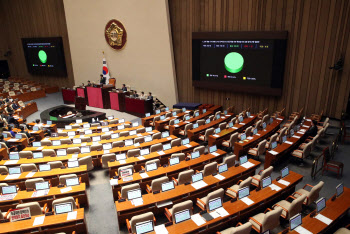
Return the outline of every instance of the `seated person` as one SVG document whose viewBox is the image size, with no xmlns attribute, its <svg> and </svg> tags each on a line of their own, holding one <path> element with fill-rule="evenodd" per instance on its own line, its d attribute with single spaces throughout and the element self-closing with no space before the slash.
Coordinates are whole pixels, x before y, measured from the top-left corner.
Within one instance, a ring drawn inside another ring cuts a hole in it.
<svg viewBox="0 0 350 234">
<path fill-rule="evenodd" d="M 40 123 L 40 119 L 36 119 L 35 121 L 35 125 L 33 126 L 38 126 L 40 129 L 43 125 L 44 124 Z"/>
<path fill-rule="evenodd" d="M 90 87 L 92 86 L 92 82 L 91 84 L 90 80 L 88 80 L 87 86 Z"/>
<path fill-rule="evenodd" d="M 7 104 L 6 110 L 8 113 L 12 113 L 13 111 L 13 109 L 11 107 L 11 102 Z"/>
<path fill-rule="evenodd" d="M 133 97 L 136 98 L 140 96 L 138 95 L 136 89 L 133 93 Z"/>
<path fill-rule="evenodd" d="M 8 124 L 12 124 L 16 125 L 17 128 L 19 125 L 19 124 L 18 120 L 13 117 L 13 113 L 11 111 L 11 114 L 10 112 L 7 120 Z"/>
<path fill-rule="evenodd" d="M 27 124 L 27 120 L 25 119 L 23 119 L 23 124 L 26 125 L 27 129 L 30 129 L 30 125 Z"/>
<path fill-rule="evenodd" d="M 0 116 L 2 119 L 6 119 L 6 121 L 8 117 L 5 115 L 3 111 L 0 111 Z"/>
<path fill-rule="evenodd" d="M 106 78 L 102 75 L 104 74 L 100 74 L 100 84 L 105 85 L 106 83 Z"/>
<path fill-rule="evenodd" d="M 0 142 L 1 142 L 5 143 L 8 148 L 12 147 L 11 146 L 8 142 L 4 140 L 4 136 L 2 135 L 0 135 Z"/>
<path fill-rule="evenodd" d="M 146 99 L 146 96 L 143 91 L 142 91 L 139 97 L 143 99 Z"/>
<path fill-rule="evenodd" d="M 21 107 L 16 103 L 14 102 L 11 107 L 12 107 L 13 110 L 16 110 Z"/>
<path fill-rule="evenodd" d="M 122 87 L 122 91 L 127 91 L 127 88 L 125 84 L 123 84 Z"/>
<path fill-rule="evenodd" d="M 147 99 L 148 100 L 152 100 L 153 102 L 153 97 L 151 92 L 149 92 Z"/>
<path fill-rule="evenodd" d="M 8 130 L 11 134 L 12 137 L 15 137 L 16 134 L 13 130 L 12 126 L 9 125 L 7 129 L 8 129 Z"/>
</svg>

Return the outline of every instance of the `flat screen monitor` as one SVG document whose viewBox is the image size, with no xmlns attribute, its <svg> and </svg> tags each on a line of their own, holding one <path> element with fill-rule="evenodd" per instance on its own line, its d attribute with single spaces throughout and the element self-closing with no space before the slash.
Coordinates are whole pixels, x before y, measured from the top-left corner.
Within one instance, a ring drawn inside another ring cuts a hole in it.
<svg viewBox="0 0 350 234">
<path fill-rule="evenodd" d="M 288 174 L 289 176 L 289 170 L 288 166 L 284 168 L 281 170 L 281 177 L 283 178 L 287 176 Z"/>
<path fill-rule="evenodd" d="M 186 108 L 184 106 L 182 109 L 182 112 L 186 112 Z"/>
<path fill-rule="evenodd" d="M 22 135 L 20 134 L 15 134 L 15 138 L 18 139 L 22 139 Z"/>
<path fill-rule="evenodd" d="M 54 206 L 55 214 L 57 215 L 65 213 L 72 212 L 73 210 L 73 206 L 71 202 L 66 203 L 57 204 Z"/>
<path fill-rule="evenodd" d="M 191 219 L 190 210 L 188 209 L 184 209 L 186 210 L 179 211 L 174 214 L 175 222 L 177 224 L 187 220 Z"/>
<path fill-rule="evenodd" d="M 290 136 L 291 138 L 294 134 L 294 129 L 290 129 Z"/>
<path fill-rule="evenodd" d="M 136 224 L 135 228 L 136 230 L 136 234 L 141 234 L 148 233 L 154 231 L 153 222 L 152 220 L 148 220 L 150 221 L 141 222 Z"/>
<path fill-rule="evenodd" d="M 196 117 L 200 116 L 199 115 L 199 112 L 197 112 L 193 115 Z"/>
<path fill-rule="evenodd" d="M 221 115 L 220 117 L 220 114 L 217 114 L 216 117 L 217 120 L 220 119 Z"/>
<path fill-rule="evenodd" d="M 76 119 L 76 123 L 80 124 L 81 122 L 82 124 L 82 119 Z"/>
<path fill-rule="evenodd" d="M 142 196 L 142 194 L 141 189 L 133 189 L 135 190 L 130 190 L 127 192 L 127 196 L 128 200 L 132 200 L 134 199 L 141 198 Z"/>
<path fill-rule="evenodd" d="M 163 132 L 162 133 L 162 138 L 170 137 L 169 136 L 169 132 L 167 131 Z"/>
<path fill-rule="evenodd" d="M 68 136 L 75 136 L 75 134 L 76 136 L 75 131 L 70 131 L 69 133 L 68 131 Z"/>
<path fill-rule="evenodd" d="M 117 127 L 118 130 L 122 130 L 126 127 L 124 125 L 120 125 L 118 126 Z"/>
<path fill-rule="evenodd" d="M 152 136 L 145 136 L 144 139 L 145 142 L 149 142 L 152 141 Z"/>
<path fill-rule="evenodd" d="M 129 139 L 131 140 L 125 140 L 125 146 L 130 146 L 134 144 L 133 140 Z"/>
<path fill-rule="evenodd" d="M 93 142 L 96 142 L 101 141 L 101 137 L 99 136 L 93 136 L 92 139 Z"/>
<path fill-rule="evenodd" d="M 218 146 L 214 145 L 210 147 L 209 148 L 209 153 L 212 153 L 217 151 L 217 147 Z"/>
<path fill-rule="evenodd" d="M 51 169 L 51 165 L 49 164 L 40 164 L 39 166 L 39 170 L 40 172 L 45 171 L 50 171 Z"/>
<path fill-rule="evenodd" d="M 83 124 L 83 128 L 90 128 L 90 124 L 88 122 L 87 124 Z"/>
<path fill-rule="evenodd" d="M 112 116 L 108 116 L 107 119 L 109 120 L 113 120 L 114 118 L 113 114 Z"/>
<path fill-rule="evenodd" d="M 182 145 L 186 145 L 190 143 L 190 142 L 189 138 L 186 138 L 182 140 Z"/>
<path fill-rule="evenodd" d="M 72 130 L 72 125 L 65 125 L 65 129 L 68 130 Z"/>
<path fill-rule="evenodd" d="M 246 112 L 247 117 L 250 117 L 251 113 L 250 112 Z"/>
<path fill-rule="evenodd" d="M 80 178 L 76 177 L 74 178 L 67 178 L 66 181 L 66 185 L 67 187 L 79 185 L 80 184 L 79 179 Z"/>
<path fill-rule="evenodd" d="M 216 198 L 209 200 L 208 205 L 208 210 L 211 211 L 215 210 L 221 207 L 222 207 L 222 201 L 221 197 L 217 197 L 219 198 Z"/>
<path fill-rule="evenodd" d="M 137 134 L 136 130 L 131 130 L 129 133 L 130 136 L 136 135 Z"/>
<path fill-rule="evenodd" d="M 160 116 L 160 120 L 164 120 L 165 119 L 165 115 L 161 115 L 163 116 Z"/>
<path fill-rule="evenodd" d="M 245 197 L 249 196 L 250 193 L 249 186 L 245 186 L 247 187 L 244 187 L 240 189 L 239 188 L 238 194 L 238 198 L 241 199 Z"/>
<path fill-rule="evenodd" d="M 221 129 L 220 128 L 216 128 L 214 132 L 216 133 L 214 134 L 216 134 L 220 133 Z"/>
<path fill-rule="evenodd" d="M 317 213 L 321 212 L 326 206 L 326 199 L 324 197 L 320 198 L 320 199 L 316 201 L 316 208 L 317 206 L 316 211 Z"/>
<path fill-rule="evenodd" d="M 107 127 L 105 127 L 100 130 L 103 132 L 109 132 L 110 129 Z M 105 121 L 104 123 L 106 123 Z"/>
<path fill-rule="evenodd" d="M 90 129 L 83 132 L 85 133 L 83 134 L 87 135 L 91 135 L 92 134 L 92 130 Z"/>
<path fill-rule="evenodd" d="M 228 168 L 227 164 L 223 164 L 218 167 L 218 172 L 221 173 L 225 172 L 229 169 Z"/>
<path fill-rule="evenodd" d="M 265 129 L 266 127 L 266 122 L 263 122 L 262 124 L 262 128 Z"/>
<path fill-rule="evenodd" d="M 343 183 L 339 184 L 336 188 L 336 194 L 338 198 L 342 193 L 343 193 L 344 189 Z"/>
<path fill-rule="evenodd" d="M 74 168 L 79 167 L 79 163 L 78 160 L 70 161 L 70 159 L 67 163 L 68 168 Z"/>
<path fill-rule="evenodd" d="M 179 164 L 179 161 L 180 163 L 179 157 L 172 157 L 174 158 L 170 158 L 169 163 L 170 161 L 170 166 L 174 165 Z"/>
<path fill-rule="evenodd" d="M 243 122 L 244 119 L 243 116 L 240 116 L 238 119 L 240 123 Z"/>
<path fill-rule="evenodd" d="M 81 144 L 82 142 L 81 138 L 74 138 L 73 140 L 73 144 Z"/>
<path fill-rule="evenodd" d="M 39 129 L 39 127 L 38 126 L 34 126 L 33 129 L 33 131 L 38 131 Z"/>
<path fill-rule="evenodd" d="M 3 186 L 2 189 L 2 193 L 3 195 L 17 193 L 17 190 L 16 185 L 12 185 L 8 186 Z"/>
<path fill-rule="evenodd" d="M 43 158 L 43 153 L 41 152 L 34 152 L 33 155 L 34 160 L 35 159 L 39 158 Z"/>
<path fill-rule="evenodd" d="M 203 114 L 207 112 L 206 108 L 205 110 L 204 108 L 202 111 Z"/>
<path fill-rule="evenodd" d="M 19 153 L 17 152 L 11 152 L 9 155 L 9 159 L 12 160 L 19 160 Z"/>
<path fill-rule="evenodd" d="M 152 132 L 152 127 L 146 127 L 145 130 L 147 132 Z"/>
<path fill-rule="evenodd" d="M 231 128 L 233 127 L 233 122 L 229 122 L 228 126 Z"/>
<path fill-rule="evenodd" d="M 101 126 L 108 126 L 109 123 L 105 121 L 103 122 L 101 122 Z M 103 128 L 102 131 L 104 131 Z"/>
<path fill-rule="evenodd" d="M 2 134 L 4 138 L 8 138 L 7 134 L 6 133 L 2 133 Z M 33 130 L 34 130 L 34 129 L 33 128 Z"/>
<path fill-rule="evenodd" d="M 160 114 L 160 110 L 158 110 L 160 109 L 156 110 L 155 114 L 156 112 L 156 114 Z"/>
<path fill-rule="evenodd" d="M 171 190 L 175 188 L 175 186 L 173 181 L 168 181 L 170 182 L 165 182 L 161 184 L 162 192 L 165 192 Z"/>
<path fill-rule="evenodd" d="M 199 127 L 198 123 L 194 123 L 196 124 L 193 124 L 193 129 L 195 129 Z"/>
<path fill-rule="evenodd" d="M 124 153 L 116 155 L 116 159 L 117 161 L 124 160 L 126 159 L 126 155 L 127 154 Z"/>
<path fill-rule="evenodd" d="M 258 129 L 256 128 L 254 128 L 253 133 L 253 135 L 256 135 L 258 133 Z"/>
<path fill-rule="evenodd" d="M 117 122 L 122 123 L 126 122 L 125 121 L 125 119 L 121 119 Z"/>
<path fill-rule="evenodd" d="M 176 116 L 177 114 L 178 113 L 174 111 L 173 113 L 172 111 L 172 116 Z"/>
<path fill-rule="evenodd" d="M 53 146 L 57 146 L 61 145 L 61 141 L 59 140 L 53 140 L 52 143 Z"/>
<path fill-rule="evenodd" d="M 299 226 L 302 225 L 302 217 L 300 213 L 294 216 L 290 219 L 290 230 L 293 230 Z"/>
<path fill-rule="evenodd" d="M 103 145 L 103 150 L 108 150 L 112 149 L 112 144 L 110 143 L 106 143 L 104 144 Z"/>
<path fill-rule="evenodd" d="M 32 145 L 33 143 L 33 147 L 41 147 L 41 142 L 33 142 Z"/>
<path fill-rule="evenodd" d="M 210 119 L 208 119 L 210 118 L 206 119 L 205 124 L 209 124 L 210 123 Z"/>
<path fill-rule="evenodd" d="M 57 156 L 66 156 L 67 154 L 67 153 L 66 149 L 60 149 L 56 151 Z"/>
<path fill-rule="evenodd" d="M 262 188 L 266 188 L 267 186 L 271 185 L 272 181 L 271 176 L 269 176 L 265 178 L 262 180 Z"/>
<path fill-rule="evenodd" d="M 203 180 L 203 173 L 200 172 L 200 173 L 193 174 L 192 177 L 192 183 L 193 183 Z"/>
<path fill-rule="evenodd" d="M 190 116 L 186 116 L 185 119 L 187 122 L 190 118 Z"/>
<path fill-rule="evenodd" d="M 287 140 L 287 136 L 285 134 L 282 138 L 282 143 L 286 141 Z"/>
<path fill-rule="evenodd" d="M 240 165 L 241 165 L 247 162 L 248 160 L 248 159 L 247 155 L 243 155 L 245 156 L 241 156 L 240 159 Z"/>
<path fill-rule="evenodd" d="M 199 151 L 195 151 L 191 153 L 191 159 L 194 159 L 200 157 L 200 152 Z"/>
<path fill-rule="evenodd" d="M 169 107 L 167 107 L 166 106 L 165 111 L 169 111 Z"/>
<path fill-rule="evenodd" d="M 228 113 L 227 109 L 226 111 L 225 109 L 224 114 L 227 115 Z"/>
<path fill-rule="evenodd" d="M 48 125 L 52 125 L 52 121 L 49 121 L 49 120 L 45 123 Z"/>
<path fill-rule="evenodd" d="M 171 145 L 169 142 L 168 144 L 164 144 L 163 147 L 163 151 L 165 151 L 171 149 Z"/>
<path fill-rule="evenodd" d="M 146 164 L 146 170 L 147 172 L 155 170 L 158 168 L 157 163 L 149 163 L 151 164 Z"/>
<path fill-rule="evenodd" d="M 119 134 L 117 133 L 113 133 L 115 134 L 111 134 L 111 139 L 115 139 L 119 138 Z"/>
<path fill-rule="evenodd" d="M 39 182 L 35 183 L 35 189 L 36 191 L 41 190 L 49 189 L 50 187 L 49 182 L 47 181 L 43 181 L 45 182 Z"/>
<path fill-rule="evenodd" d="M 10 175 L 17 174 L 21 174 L 21 168 L 19 167 L 10 167 L 9 169 L 8 167 L 9 173 Z"/>
<path fill-rule="evenodd" d="M 275 149 L 277 146 L 277 141 L 275 141 L 271 143 L 271 149 Z"/>
<path fill-rule="evenodd" d="M 133 124 L 132 122 L 132 127 L 138 127 L 139 125 L 139 123 L 138 122 L 134 122 Z"/>
<path fill-rule="evenodd" d="M 149 117 L 150 115 L 150 113 L 146 113 L 145 116 L 145 117 Z"/>
<path fill-rule="evenodd" d="M 148 155 L 150 152 L 148 148 L 144 149 L 142 149 L 140 150 L 140 154 L 141 156 Z"/>
<path fill-rule="evenodd" d="M 240 138 L 242 141 L 246 139 L 246 134 L 244 133 L 242 133 L 240 137 Z"/>
<path fill-rule="evenodd" d="M 133 175 L 133 171 L 132 168 L 127 168 L 120 170 L 119 174 L 120 172 L 120 177 L 125 178 L 123 177 L 127 177 Z"/>
</svg>

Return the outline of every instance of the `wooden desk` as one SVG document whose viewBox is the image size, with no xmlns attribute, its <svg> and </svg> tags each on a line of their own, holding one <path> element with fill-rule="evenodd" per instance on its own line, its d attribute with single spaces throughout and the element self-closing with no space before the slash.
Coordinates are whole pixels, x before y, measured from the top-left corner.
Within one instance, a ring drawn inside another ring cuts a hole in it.
<svg viewBox="0 0 350 234">
<path fill-rule="evenodd" d="M 38 111 L 38 108 L 36 102 L 33 102 L 26 105 L 26 106 L 18 110 L 18 112 L 16 109 L 16 112 L 18 115 L 24 117 L 22 118 L 26 118 L 37 111 Z"/>
<path fill-rule="evenodd" d="M 185 125 L 189 123 L 194 123 L 198 120 L 203 119 L 215 113 L 212 111 L 207 111 L 207 112 L 196 117 L 193 117 L 186 121 L 181 121 L 176 125 L 170 125 L 169 128 L 170 134 L 175 135 L 179 135 L 179 131 L 182 129 L 184 129 Z"/>
<path fill-rule="evenodd" d="M 0 183 L 3 183 L 14 184 L 18 185 L 21 190 L 25 190 L 25 181 L 28 179 L 38 178 L 42 178 L 46 180 L 50 180 L 51 185 L 56 187 L 59 183 L 59 176 L 63 175 L 72 174 L 77 174 L 77 176 L 81 178 L 81 182 L 85 183 L 89 186 L 89 179 L 87 171 L 87 166 L 85 165 L 81 165 L 81 166 L 74 168 L 68 168 L 68 167 L 64 169 L 58 168 L 53 169 L 50 171 L 46 171 L 42 172 L 38 171 L 34 175 L 30 177 L 26 177 L 30 172 L 22 172 L 19 177 L 14 179 L 9 178 L 11 179 L 5 178 L 9 175 L 0 175 Z"/>
<path fill-rule="evenodd" d="M 16 195 L 13 200 L 0 201 L 0 210 L 5 211 L 10 209 L 14 209 L 18 204 L 31 202 L 33 201 L 37 201 L 43 206 L 46 202 L 49 209 L 51 209 L 53 200 L 65 197 L 72 196 L 75 198 L 78 198 L 79 204 L 84 206 L 88 206 L 88 201 L 86 191 L 86 183 L 82 183 L 76 186 L 72 186 L 70 191 L 63 193 L 60 191 L 66 187 L 57 188 L 59 187 L 51 187 L 48 194 L 44 196 L 36 197 L 32 197 L 34 191 L 30 191 L 22 190 L 18 191 Z"/>
<path fill-rule="evenodd" d="M 153 152 L 147 155 L 143 155 L 144 159 L 139 160 L 137 157 L 132 157 L 125 159 L 126 163 L 122 164 L 118 161 L 110 162 L 108 162 L 108 166 L 110 171 L 110 176 L 115 175 L 114 173 L 119 167 L 129 165 L 134 165 L 134 169 L 138 171 L 139 170 L 141 169 L 141 166 L 144 166 L 146 161 L 148 161 L 154 159 L 160 159 L 160 163 L 163 164 L 167 162 L 169 157 L 173 154 L 175 153 L 179 153 L 183 152 L 192 151 L 194 148 L 199 146 L 199 144 L 195 142 L 190 142 L 191 147 L 181 146 L 174 147 L 168 150 L 164 151 L 163 150 L 164 154 L 162 155 L 157 152 Z"/>
<path fill-rule="evenodd" d="M 224 122 L 228 122 L 233 116 L 233 113 L 228 113 L 227 115 L 221 116 L 221 118 L 212 121 L 208 124 L 205 124 L 195 129 L 188 130 L 187 132 L 188 138 L 192 141 L 197 140 L 199 136 L 200 133 L 204 133 L 206 129 L 213 127 L 213 128 L 217 127 L 220 123 Z"/>
<path fill-rule="evenodd" d="M 200 226 L 197 226 L 191 219 L 183 222 L 166 227 L 169 233 L 193 233 L 206 232 L 213 233 L 219 230 L 221 230 L 227 227 L 227 225 L 231 226 L 235 226 L 239 222 L 245 220 L 250 217 L 257 213 L 262 212 L 268 207 L 270 207 L 278 201 L 285 198 L 294 191 L 296 184 L 302 180 L 303 176 L 291 171 L 289 175 L 283 179 L 291 183 L 287 186 L 286 186 L 275 181 L 271 182 L 282 188 L 278 191 L 272 190 L 268 187 L 259 191 L 251 191 L 249 198 L 255 202 L 249 206 L 241 200 L 236 201 L 232 203 L 230 201 L 223 203 L 223 207 L 230 215 L 223 217 L 219 217 L 211 220 Z"/>
<path fill-rule="evenodd" d="M 231 137 L 230 136 L 236 132 L 243 132 L 243 130 L 254 124 L 255 121 L 257 117 L 257 115 L 251 115 L 251 118 L 246 118 L 241 122 L 243 123 L 238 123 L 234 124 L 232 128 L 228 128 L 223 130 L 218 134 L 215 134 L 219 136 L 217 137 L 213 136 L 215 135 L 210 135 L 209 137 L 208 144 L 209 146 L 216 145 L 221 145 L 222 141 L 227 140 Z"/>
<path fill-rule="evenodd" d="M 121 179 L 118 180 L 118 185 L 113 185 L 112 187 L 114 198 L 117 201 L 117 192 L 121 190 L 121 187 L 129 184 L 136 183 L 140 184 L 141 190 L 146 190 L 146 184 L 151 185 L 152 180 L 165 176 L 169 177 L 170 180 L 172 177 L 177 178 L 178 174 L 183 171 L 190 169 L 197 170 L 199 171 L 203 169 L 205 165 L 211 162 L 221 162 L 223 157 L 227 153 L 220 149 L 216 151 L 220 155 L 216 156 L 209 154 L 203 154 L 198 158 L 191 160 L 187 161 L 183 160 L 178 164 L 170 166 L 164 167 L 161 165 L 157 170 L 146 172 L 149 177 L 145 178 L 141 177 L 139 172 L 135 172 L 132 176 L 133 180 L 125 182 Z M 115 174 L 114 171 L 110 175 L 112 179 Z"/>
<path fill-rule="evenodd" d="M 149 122 L 153 121 L 154 117 L 164 115 L 168 113 L 170 113 L 174 111 L 174 109 L 170 109 L 167 111 L 161 112 L 158 114 L 151 115 L 147 117 L 141 118 L 142 124 L 142 125 L 146 127 L 150 126 Z M 188 114 L 192 111 L 189 110 L 187 111 L 184 112 Z"/>
<path fill-rule="evenodd" d="M 87 231 L 84 214 L 84 209 L 82 208 L 80 209 L 76 209 L 77 213 L 77 216 L 75 220 L 67 220 L 67 213 L 63 214 L 57 215 L 46 216 L 43 224 L 35 226 L 33 226 L 34 221 L 36 216 L 32 216 L 31 219 L 23 220 L 21 221 L 4 223 L 0 224 L 1 228 L 0 233 L 7 233 L 32 232 L 45 233 L 44 230 L 48 229 L 49 231 L 56 232 L 68 231 L 73 232 L 71 231 L 76 231 L 76 233 L 87 233 Z"/>
<path fill-rule="evenodd" d="M 171 207 L 175 204 L 182 202 L 182 201 L 191 199 L 195 203 L 197 198 L 204 197 L 211 191 L 221 188 L 226 188 L 231 186 L 236 183 L 240 179 L 247 178 L 248 176 L 253 175 L 260 164 L 260 162 L 250 159 L 249 161 L 255 165 L 251 168 L 247 169 L 241 166 L 237 167 L 233 167 L 229 168 L 226 172 L 219 174 L 226 178 L 222 180 L 219 180 L 212 175 L 204 177 L 203 181 L 207 183 L 208 185 L 204 187 L 197 190 L 193 186 L 184 184 L 176 186 L 175 185 L 175 189 L 165 192 L 161 192 L 157 194 L 150 193 L 142 196 L 143 200 L 143 205 L 135 207 L 129 200 L 122 202 L 115 201 L 118 218 L 119 223 L 125 223 L 125 220 L 130 218 L 135 215 L 151 211 L 155 214 L 163 212 L 165 207 Z M 156 203 L 166 202 L 167 201 L 171 201 L 174 203 L 169 206 L 157 207 Z"/>
<path fill-rule="evenodd" d="M 4 148 L 0 148 L 0 161 L 3 160 L 8 160 L 9 158 L 7 150 Z"/>
<path fill-rule="evenodd" d="M 145 113 L 150 113 L 153 109 L 153 100 L 147 100 L 136 98 L 131 98 L 126 96 L 125 99 L 125 112 L 136 116 L 141 117 L 145 115 Z"/>
<path fill-rule="evenodd" d="M 274 119 L 273 123 L 266 126 L 267 127 L 263 130 L 259 130 L 257 134 L 253 136 L 250 140 L 246 139 L 243 143 L 239 142 L 235 142 L 234 145 L 234 154 L 238 157 L 242 156 L 242 155 L 246 154 L 249 149 L 256 146 L 259 142 L 267 138 L 275 133 L 280 127 L 281 122 L 284 120 L 284 116 L 280 116 L 276 119 Z"/>
<path fill-rule="evenodd" d="M 156 121 L 155 124 L 155 129 L 159 131 L 163 131 L 164 130 L 164 126 L 169 124 L 170 120 L 179 118 L 179 119 L 188 113 L 184 112 L 181 112 L 183 113 L 178 113 L 176 116 L 168 117 L 162 120 Z"/>
<path fill-rule="evenodd" d="M 13 138 L 4 138 L 5 142 L 6 140 L 10 145 L 11 146 L 15 146 L 13 145 L 21 147 L 21 149 L 22 149 L 28 146 L 28 142 L 26 138 L 19 139 Z"/>
<path fill-rule="evenodd" d="M 313 233 L 328 233 L 327 230 L 328 230 L 335 225 L 336 225 L 337 220 L 343 216 L 349 210 L 350 206 L 350 189 L 345 187 L 344 188 L 344 193 L 339 197 L 335 200 L 333 201 L 332 202 L 330 198 L 326 203 L 326 207 L 319 213 L 326 217 L 334 221 L 329 225 L 326 224 L 315 218 L 310 218 L 310 214 L 303 218 L 302 220 L 302 224 L 301 226 Z M 299 232 L 293 231 L 288 232 L 291 233 L 297 233 Z"/>
<path fill-rule="evenodd" d="M 294 144 L 283 143 L 278 145 L 273 151 L 277 152 L 279 153 L 275 155 L 270 152 L 271 151 L 266 151 L 265 158 L 264 168 L 266 169 L 267 168 L 278 160 L 282 157 L 298 147 L 305 139 L 307 130 L 308 130 L 311 125 L 311 121 L 305 121 L 304 126 L 308 126 L 306 127 L 301 127 L 301 129 L 297 132 L 295 132 L 294 136 L 287 139 L 287 141 L 291 142 Z M 302 129 L 306 130 L 303 132 L 299 131 Z"/>
<path fill-rule="evenodd" d="M 24 102 L 30 101 L 31 100 L 38 99 L 44 97 L 46 97 L 46 94 L 44 89 L 42 89 L 40 90 L 32 91 L 23 93 L 18 95 L 13 96 L 10 98 L 21 100 Z"/>
<path fill-rule="evenodd" d="M 125 124 L 131 124 L 131 122 L 126 122 L 124 123 L 112 124 L 105 126 L 101 126 L 86 128 L 79 128 L 73 129 L 75 128 L 69 129 L 65 129 L 58 131 L 61 132 L 70 132 L 74 131 L 80 133 L 78 132 L 83 132 L 87 130 L 89 130 L 101 132 L 102 130 L 102 128 L 115 128 L 115 129 L 119 126 Z M 142 128 L 143 126 L 140 125 L 136 127 L 131 127 L 135 129 L 139 128 Z M 120 131 L 124 130 L 125 132 L 125 129 L 121 129 L 123 130 L 118 130 Z M 132 128 L 127 128 L 126 128 L 128 130 Z"/>
<path fill-rule="evenodd" d="M 51 132 L 57 132 L 57 125 L 55 124 L 48 125 L 46 124 L 42 124 L 42 125 L 44 129 L 49 128 Z M 35 125 L 35 124 L 36 123 L 32 122 L 27 124 L 30 126 L 31 126 L 32 129 Z"/>
</svg>

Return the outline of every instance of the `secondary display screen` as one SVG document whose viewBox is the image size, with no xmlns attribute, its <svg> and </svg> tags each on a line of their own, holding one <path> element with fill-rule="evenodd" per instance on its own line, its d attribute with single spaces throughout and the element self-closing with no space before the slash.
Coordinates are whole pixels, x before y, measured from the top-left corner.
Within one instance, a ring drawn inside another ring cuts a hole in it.
<svg viewBox="0 0 350 234">
<path fill-rule="evenodd" d="M 60 37 L 52 37 L 50 38 L 22 38 L 22 44 L 26 61 L 28 72 L 32 74 L 41 75 L 46 75 L 67 76 L 65 58 L 64 54 L 62 38 Z"/>
<path fill-rule="evenodd" d="M 224 33 L 211 32 L 207 33 L 193 33 L 192 38 L 193 85 L 196 87 L 229 90 L 279 96 L 282 94 L 284 66 L 285 60 L 287 41 L 287 32 L 232 32 Z"/>
</svg>

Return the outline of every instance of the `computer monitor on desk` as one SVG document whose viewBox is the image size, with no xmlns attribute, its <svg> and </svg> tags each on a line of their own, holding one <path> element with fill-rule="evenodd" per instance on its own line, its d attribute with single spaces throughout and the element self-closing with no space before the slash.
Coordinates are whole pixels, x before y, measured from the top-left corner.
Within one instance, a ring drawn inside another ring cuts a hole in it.
<svg viewBox="0 0 350 234">
<path fill-rule="evenodd" d="M 288 166 L 284 168 L 281 170 L 281 177 L 283 178 L 287 176 L 288 174 L 289 176 L 289 170 Z"/>
<path fill-rule="evenodd" d="M 208 205 L 208 210 L 211 211 L 215 210 L 221 207 L 222 207 L 222 201 L 221 197 L 217 197 L 219 198 L 216 198 L 209 200 Z"/>
<path fill-rule="evenodd" d="M 271 148 L 272 150 L 276 148 L 277 146 L 277 141 L 275 141 L 271 143 Z"/>
<path fill-rule="evenodd" d="M 199 151 L 194 151 L 196 152 L 192 152 L 191 155 L 191 159 L 194 159 L 200 157 L 200 155 Z"/>
<path fill-rule="evenodd" d="M 142 194 L 141 189 L 133 189 L 135 190 L 130 190 L 127 192 L 127 196 L 128 200 L 132 200 L 134 199 L 141 198 L 142 196 Z"/>
<path fill-rule="evenodd" d="M 51 169 L 51 165 L 49 164 L 40 164 L 39 166 L 39 170 L 40 172 L 45 171 L 50 171 Z"/>
<path fill-rule="evenodd" d="M 73 210 L 73 206 L 71 202 L 67 202 L 69 203 L 63 203 L 55 205 L 54 208 L 55 214 L 57 215 L 65 213 L 72 212 Z"/>
<path fill-rule="evenodd" d="M 240 138 L 242 141 L 246 139 L 246 134 L 244 133 L 242 133 L 240 137 Z"/>
<path fill-rule="evenodd" d="M 177 212 L 174 214 L 175 222 L 177 224 L 190 219 L 191 218 L 190 211 L 189 209 L 187 209 Z"/>
<path fill-rule="evenodd" d="M 320 198 L 320 199 L 316 201 L 316 212 L 318 213 L 322 211 L 326 206 L 326 199 L 324 197 Z"/>
<path fill-rule="evenodd" d="M 193 183 L 203 180 L 203 173 L 199 172 L 201 173 L 197 173 L 193 175 L 192 176 L 192 183 Z"/>
<path fill-rule="evenodd" d="M 136 232 L 136 234 L 141 234 L 148 233 L 154 231 L 153 220 L 150 220 L 142 222 L 136 224 L 135 226 Z"/>
<path fill-rule="evenodd" d="M 34 152 L 33 155 L 34 160 L 35 159 L 39 158 L 43 158 L 43 153 L 41 152 Z"/>
<path fill-rule="evenodd" d="M 146 170 L 147 172 L 155 170 L 158 168 L 157 163 L 149 163 L 151 164 L 146 164 Z"/>
<path fill-rule="evenodd" d="M 16 185 L 12 185 L 8 186 L 5 186 L 1 187 L 2 194 L 4 195 L 17 193 L 17 190 Z"/>
<path fill-rule="evenodd" d="M 336 188 L 336 196 L 339 197 L 342 193 L 343 195 L 344 188 L 343 183 L 339 184 Z"/>
<path fill-rule="evenodd" d="M 170 182 L 165 182 L 161 184 L 162 192 L 165 192 L 171 190 L 175 188 L 175 186 L 173 181 L 168 181 Z"/>
<path fill-rule="evenodd" d="M 250 192 L 249 187 L 247 186 L 245 187 L 244 187 L 240 189 L 239 188 L 238 194 L 238 198 L 241 199 L 245 197 L 249 196 Z"/>
<path fill-rule="evenodd" d="M 241 156 L 240 159 L 240 165 L 241 165 L 247 162 L 248 160 L 247 155 L 243 155 L 245 156 Z"/>
<path fill-rule="evenodd" d="M 228 167 L 226 163 L 218 166 L 218 171 L 220 174 L 227 171 L 228 169 Z"/>
<path fill-rule="evenodd" d="M 189 138 L 186 138 L 182 140 L 182 145 L 186 145 L 190 143 L 190 142 Z"/>
<path fill-rule="evenodd" d="M 294 216 L 290 219 L 290 230 L 293 230 L 299 226 L 302 225 L 302 217 L 300 213 Z"/>
<path fill-rule="evenodd" d="M 48 189 L 50 188 L 49 182 L 47 181 L 43 181 L 45 182 L 39 182 L 35 183 L 35 189 L 36 191 Z"/>
<path fill-rule="evenodd" d="M 271 176 L 269 176 L 265 178 L 262 180 L 262 188 L 266 188 L 267 186 L 271 185 L 272 181 Z"/>
</svg>

